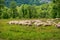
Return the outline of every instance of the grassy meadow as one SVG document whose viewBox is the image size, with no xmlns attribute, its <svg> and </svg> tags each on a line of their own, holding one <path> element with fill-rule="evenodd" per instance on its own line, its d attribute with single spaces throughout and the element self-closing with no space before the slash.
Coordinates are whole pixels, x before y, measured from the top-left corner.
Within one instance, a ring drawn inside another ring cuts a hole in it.
<svg viewBox="0 0 60 40">
<path fill-rule="evenodd" d="M 60 29 L 54 26 L 45 26 L 47 27 L 41 26 L 38 27 L 34 26 L 29 26 L 17 25 L 10 25 L 6 23 L 10 21 L 10 19 L 0 19 L 0 40 L 60 40 Z"/>
<path fill-rule="evenodd" d="M 60 0 L 0 0 L 0 40 L 60 40 Z M 36 20 L 34 19 L 39 20 L 41 20 L 36 22 L 32 21 L 32 20 Z M 24 21 L 27 19 L 29 22 L 24 23 Z M 52 19 L 52 21 L 50 20 L 49 24 L 48 22 L 49 20 L 47 19 Z M 14 21 L 15 21 L 15 23 L 10 23 Z M 17 23 L 16 21 L 17 19 Z M 41 22 L 42 21 L 44 22 Z M 8 24 L 9 23 L 11 24 Z"/>
</svg>

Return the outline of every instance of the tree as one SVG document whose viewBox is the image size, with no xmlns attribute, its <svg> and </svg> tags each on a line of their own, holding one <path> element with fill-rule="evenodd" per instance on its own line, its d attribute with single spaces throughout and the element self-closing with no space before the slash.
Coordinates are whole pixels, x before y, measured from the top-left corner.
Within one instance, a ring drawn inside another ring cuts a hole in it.
<svg viewBox="0 0 60 40">
<path fill-rule="evenodd" d="M 1 19 L 2 11 L 4 8 L 5 0 L 0 0 L 0 17 Z"/>
<path fill-rule="evenodd" d="M 15 1 L 13 0 L 12 0 L 10 4 L 10 7 L 12 11 L 12 15 L 11 13 L 12 18 L 16 18 L 18 15 L 18 13 L 16 7 L 17 5 Z"/>
<path fill-rule="evenodd" d="M 55 4 L 53 8 L 53 11 L 54 9 L 57 14 L 57 16 L 55 17 L 60 18 L 60 0 L 53 0 L 54 5 Z"/>
<path fill-rule="evenodd" d="M 4 9 L 2 13 L 2 18 L 4 19 L 8 19 L 9 17 L 9 15 L 7 11 L 9 10 L 5 8 Z"/>
<path fill-rule="evenodd" d="M 0 0 L 0 9 L 3 8 L 4 8 L 5 0 Z"/>
</svg>

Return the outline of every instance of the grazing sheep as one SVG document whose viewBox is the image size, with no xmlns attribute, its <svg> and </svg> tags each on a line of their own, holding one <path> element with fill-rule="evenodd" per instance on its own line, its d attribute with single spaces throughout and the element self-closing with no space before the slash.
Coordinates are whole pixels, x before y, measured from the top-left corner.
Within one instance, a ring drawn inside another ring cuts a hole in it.
<svg viewBox="0 0 60 40">
<path fill-rule="evenodd" d="M 17 24 L 22 25 L 22 23 L 20 22 Z"/>
<path fill-rule="evenodd" d="M 36 26 L 40 26 L 44 24 L 41 22 L 40 23 L 36 22 L 33 24 Z"/>
<path fill-rule="evenodd" d="M 36 22 L 34 21 L 36 20 L 31 20 L 32 23 Z"/>
<path fill-rule="evenodd" d="M 24 21 L 23 25 L 27 25 L 31 26 L 32 24 L 30 20 L 25 20 L 27 21 Z"/>
<path fill-rule="evenodd" d="M 42 23 L 38 23 L 37 26 L 42 26 L 44 24 Z"/>
<path fill-rule="evenodd" d="M 29 20 L 25 20 L 26 23 L 27 21 L 27 23 L 31 21 Z"/>
<path fill-rule="evenodd" d="M 34 23 L 35 21 L 36 20 L 31 20 L 31 23 Z"/>
<path fill-rule="evenodd" d="M 19 25 L 23 25 L 24 21 L 19 21 L 18 23 Z"/>
<path fill-rule="evenodd" d="M 27 25 L 29 23 L 24 23 L 21 25 Z"/>
<path fill-rule="evenodd" d="M 18 24 L 18 21 L 14 21 L 14 24 Z"/>
<path fill-rule="evenodd" d="M 47 23 L 44 23 L 44 26 L 51 26 L 53 24 L 49 23 L 45 22 Z"/>
<path fill-rule="evenodd" d="M 60 18 L 55 18 L 56 20 L 60 20 Z"/>
<path fill-rule="evenodd" d="M 51 22 L 51 23 L 56 21 L 54 20 L 56 19 L 48 19 L 47 22 Z"/>
<path fill-rule="evenodd" d="M 31 20 L 27 20 L 23 21 L 22 25 L 27 25 L 31 26 L 32 22 L 31 24 Z"/>
<path fill-rule="evenodd" d="M 50 19 L 45 22 L 42 22 L 42 20 L 26 20 L 14 21 L 9 21 L 8 24 L 15 24 L 24 25 L 33 26 L 31 25 L 39 26 L 43 25 L 44 26 L 49 26 L 54 25 L 58 26 L 59 23 L 60 26 L 60 21 L 58 24 L 57 24 L 51 20 Z"/>
<path fill-rule="evenodd" d="M 38 22 L 42 22 L 39 20 L 31 20 L 32 23 Z"/>
<path fill-rule="evenodd" d="M 53 22 L 52 25 L 56 25 L 56 22 Z"/>
<path fill-rule="evenodd" d="M 45 21 L 48 23 L 52 23 L 54 21 L 50 20 Z"/>
<path fill-rule="evenodd" d="M 56 27 L 59 28 L 60 28 L 60 21 L 57 25 L 56 23 Z"/>
<path fill-rule="evenodd" d="M 56 24 L 56 27 L 60 28 L 60 24 Z"/>
<path fill-rule="evenodd" d="M 32 23 L 30 22 L 26 25 L 31 26 L 32 26 Z"/>
<path fill-rule="evenodd" d="M 11 20 L 9 23 L 8 21 L 8 24 L 12 24 Z"/>
<path fill-rule="evenodd" d="M 7 24 L 14 24 L 14 21 L 11 21 Z"/>
</svg>

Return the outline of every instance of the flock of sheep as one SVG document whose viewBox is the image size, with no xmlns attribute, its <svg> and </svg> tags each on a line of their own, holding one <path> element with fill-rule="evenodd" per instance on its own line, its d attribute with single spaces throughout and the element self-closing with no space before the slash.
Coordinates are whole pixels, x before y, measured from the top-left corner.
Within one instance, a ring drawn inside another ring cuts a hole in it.
<svg viewBox="0 0 60 40">
<path fill-rule="evenodd" d="M 28 26 L 26 25 L 30 26 L 34 25 L 35 26 L 52 26 L 53 25 L 57 27 L 60 27 L 60 22 L 56 23 L 54 20 L 56 19 L 49 19 L 45 21 L 39 20 L 26 20 L 14 21 L 9 21 L 8 24 L 12 24 L 23 25 Z"/>
</svg>

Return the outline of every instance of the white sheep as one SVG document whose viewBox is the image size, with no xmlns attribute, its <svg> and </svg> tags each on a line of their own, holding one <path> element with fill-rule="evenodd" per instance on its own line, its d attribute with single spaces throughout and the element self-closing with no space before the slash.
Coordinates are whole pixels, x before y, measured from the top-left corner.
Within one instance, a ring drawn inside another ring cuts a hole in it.
<svg viewBox="0 0 60 40">
<path fill-rule="evenodd" d="M 23 21 L 19 21 L 18 23 L 19 25 L 23 25 L 24 22 Z"/>
<path fill-rule="evenodd" d="M 44 26 L 51 26 L 53 24 L 45 22 L 43 25 Z"/>
<path fill-rule="evenodd" d="M 32 23 L 30 22 L 26 25 L 31 26 L 32 26 Z"/>
<path fill-rule="evenodd" d="M 32 23 L 39 22 L 41 21 L 39 20 L 31 20 Z"/>
<path fill-rule="evenodd" d="M 56 20 L 60 20 L 60 18 L 55 18 Z"/>
<path fill-rule="evenodd" d="M 36 26 L 40 26 L 44 24 L 41 22 L 40 23 L 36 22 L 33 24 Z"/>
<path fill-rule="evenodd" d="M 11 21 L 7 24 L 14 24 L 14 21 Z"/>
<path fill-rule="evenodd" d="M 18 21 L 14 21 L 14 24 L 18 24 Z"/>
</svg>

